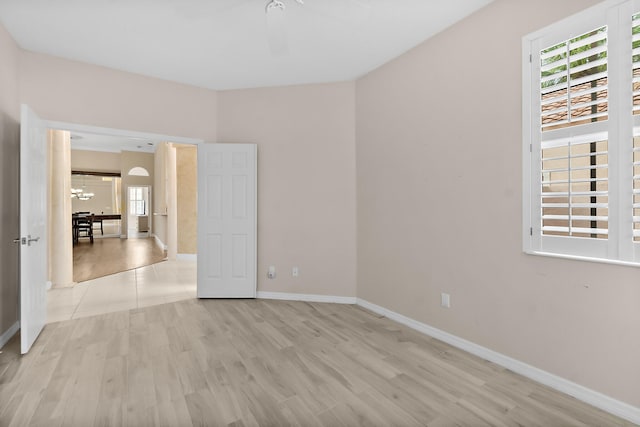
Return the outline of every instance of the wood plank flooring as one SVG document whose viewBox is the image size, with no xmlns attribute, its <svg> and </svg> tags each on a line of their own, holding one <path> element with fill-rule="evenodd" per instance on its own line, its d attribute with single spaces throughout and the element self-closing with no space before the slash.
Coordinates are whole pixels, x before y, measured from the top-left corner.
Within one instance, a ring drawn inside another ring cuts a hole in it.
<svg viewBox="0 0 640 427">
<path fill-rule="evenodd" d="M 26 357 L 17 355 L 19 339 L 15 336 L 0 355 L 0 425 L 5 426 L 312 426 L 618 426 L 632 425 L 576 400 L 356 306 L 329 304 L 259 300 L 193 300 L 49 324 Z"/>
<path fill-rule="evenodd" d="M 161 250 L 152 238 L 123 239 L 117 237 L 113 238 L 95 238 L 93 244 L 87 239 L 83 239 L 73 248 L 73 282 L 82 282 L 92 279 L 156 263 L 166 258 L 165 251 Z"/>
</svg>

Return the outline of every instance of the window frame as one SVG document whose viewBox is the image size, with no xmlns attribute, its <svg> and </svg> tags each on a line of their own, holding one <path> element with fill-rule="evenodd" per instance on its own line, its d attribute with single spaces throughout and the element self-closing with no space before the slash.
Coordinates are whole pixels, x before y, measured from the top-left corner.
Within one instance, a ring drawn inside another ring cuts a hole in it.
<svg viewBox="0 0 640 427">
<path fill-rule="evenodd" d="M 129 216 L 141 216 L 147 215 L 146 203 L 142 194 L 142 187 L 136 186 L 129 187 Z M 136 191 L 132 199 L 131 197 L 132 191 Z M 140 198 L 138 198 L 138 193 L 139 195 Z M 142 213 L 139 212 L 142 211 Z"/>
<path fill-rule="evenodd" d="M 608 0 L 523 37 L 522 42 L 522 130 L 523 204 L 522 233 L 523 251 L 529 254 L 640 266 L 640 242 L 633 242 L 633 144 L 634 126 L 640 135 L 640 115 L 633 116 L 632 63 L 631 49 L 632 15 L 640 11 L 640 0 Z M 607 25 L 608 59 L 608 120 L 565 128 L 559 133 L 574 136 L 598 132 L 608 132 L 608 239 L 601 239 L 583 237 L 542 235 L 541 225 L 542 167 L 540 117 L 540 50 L 596 29 Z M 593 130 L 585 132 L 587 127 Z"/>
</svg>

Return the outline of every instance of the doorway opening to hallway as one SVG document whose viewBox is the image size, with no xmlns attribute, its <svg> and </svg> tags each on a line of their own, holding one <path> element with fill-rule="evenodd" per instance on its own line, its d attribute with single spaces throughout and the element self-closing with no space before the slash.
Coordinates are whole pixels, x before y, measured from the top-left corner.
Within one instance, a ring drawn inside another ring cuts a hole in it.
<svg viewBox="0 0 640 427">
<path fill-rule="evenodd" d="M 149 237 L 151 228 L 151 219 L 149 209 L 151 205 L 150 200 L 152 192 L 150 186 L 130 186 L 128 189 L 128 218 L 127 222 L 128 226 L 127 235 L 128 238 L 145 238 Z"/>
</svg>

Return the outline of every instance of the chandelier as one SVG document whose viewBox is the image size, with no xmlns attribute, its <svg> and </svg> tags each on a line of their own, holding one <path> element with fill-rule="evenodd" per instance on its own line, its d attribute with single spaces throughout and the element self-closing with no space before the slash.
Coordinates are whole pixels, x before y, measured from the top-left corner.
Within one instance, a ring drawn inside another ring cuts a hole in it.
<svg viewBox="0 0 640 427">
<path fill-rule="evenodd" d="M 267 13 L 268 12 L 273 9 L 278 9 L 283 10 L 285 9 L 285 5 L 283 1 L 277 0 L 270 0 L 267 4 L 265 9 Z M 304 0 L 295 0 L 296 2 L 300 4 L 304 4 Z"/>
<path fill-rule="evenodd" d="M 85 201 L 90 199 L 94 197 L 94 193 L 88 192 L 86 192 L 82 189 L 77 189 L 71 188 L 71 198 L 77 198 L 77 199 Z"/>
</svg>

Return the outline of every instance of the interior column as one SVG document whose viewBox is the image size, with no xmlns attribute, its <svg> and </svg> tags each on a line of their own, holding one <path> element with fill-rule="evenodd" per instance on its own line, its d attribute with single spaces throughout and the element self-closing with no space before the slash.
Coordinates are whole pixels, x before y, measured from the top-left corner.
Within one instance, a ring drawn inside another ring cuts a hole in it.
<svg viewBox="0 0 640 427">
<path fill-rule="evenodd" d="M 48 135 L 50 158 L 50 171 L 49 234 L 49 277 L 54 287 L 71 286 L 73 282 L 73 256 L 71 215 L 72 217 L 71 190 L 71 162 L 70 135 L 69 131 L 49 130 Z"/>
</svg>

